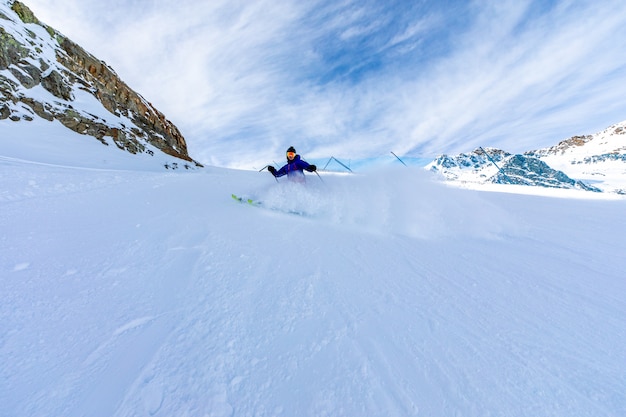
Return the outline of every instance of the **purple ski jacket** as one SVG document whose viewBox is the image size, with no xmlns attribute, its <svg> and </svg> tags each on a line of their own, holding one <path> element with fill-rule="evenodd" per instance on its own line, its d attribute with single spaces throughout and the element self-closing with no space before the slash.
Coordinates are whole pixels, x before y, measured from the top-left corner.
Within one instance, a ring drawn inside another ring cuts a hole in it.
<svg viewBox="0 0 626 417">
<path fill-rule="evenodd" d="M 307 169 L 310 165 L 309 163 L 301 159 L 300 155 L 296 155 L 293 160 L 289 162 L 278 170 L 277 170 L 274 177 L 279 177 L 287 175 L 289 179 L 299 182 L 304 182 L 305 178 L 303 170 Z"/>
</svg>

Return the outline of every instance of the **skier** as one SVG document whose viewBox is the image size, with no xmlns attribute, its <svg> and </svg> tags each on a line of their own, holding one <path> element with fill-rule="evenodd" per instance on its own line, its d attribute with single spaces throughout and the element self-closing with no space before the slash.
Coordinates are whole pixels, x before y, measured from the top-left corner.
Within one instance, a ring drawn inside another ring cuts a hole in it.
<svg viewBox="0 0 626 417">
<path fill-rule="evenodd" d="M 305 179 L 304 170 L 311 172 L 316 171 L 316 166 L 301 159 L 300 155 L 297 154 L 295 148 L 292 146 L 286 150 L 287 163 L 277 171 L 272 165 L 268 166 L 268 170 L 275 177 L 279 177 L 287 175 L 289 180 L 300 183 L 304 183 Z"/>
</svg>

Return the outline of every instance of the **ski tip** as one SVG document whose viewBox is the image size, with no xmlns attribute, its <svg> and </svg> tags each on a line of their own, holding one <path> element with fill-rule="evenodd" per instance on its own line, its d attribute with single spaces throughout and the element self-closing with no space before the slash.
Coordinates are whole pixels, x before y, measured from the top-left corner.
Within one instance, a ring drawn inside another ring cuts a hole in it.
<svg viewBox="0 0 626 417">
<path fill-rule="evenodd" d="M 236 201 L 242 203 L 246 203 L 253 206 L 257 206 L 261 205 L 261 203 L 251 198 L 245 198 L 238 196 L 235 194 L 231 194 L 231 197 Z"/>
</svg>

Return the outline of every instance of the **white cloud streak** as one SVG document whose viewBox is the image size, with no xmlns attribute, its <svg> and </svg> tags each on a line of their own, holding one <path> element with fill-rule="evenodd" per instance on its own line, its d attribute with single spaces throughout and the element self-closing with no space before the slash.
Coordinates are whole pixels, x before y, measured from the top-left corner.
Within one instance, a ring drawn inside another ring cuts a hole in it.
<svg viewBox="0 0 626 417">
<path fill-rule="evenodd" d="M 393 4 L 385 11 L 378 2 L 339 2 L 184 0 L 175 3 L 162 0 L 97 2 L 93 0 L 29 0 L 28 4 L 39 18 L 59 30 L 111 65 L 130 86 L 147 98 L 183 131 L 192 156 L 210 164 L 237 166 L 260 166 L 280 156 L 289 144 L 312 157 L 370 157 L 394 152 L 430 157 L 443 153 L 466 152 L 478 146 L 496 146 L 515 153 L 549 145 L 575 134 L 591 133 L 626 118 L 626 104 L 622 98 L 626 89 L 626 3 L 577 0 L 557 1 L 552 9 L 542 11 L 542 1 L 475 1 L 460 23 L 436 9 L 424 9 L 392 32 Z M 435 47 L 429 36 L 438 31 L 446 38 Z M 337 46 L 336 56 L 328 55 L 328 48 Z"/>
</svg>

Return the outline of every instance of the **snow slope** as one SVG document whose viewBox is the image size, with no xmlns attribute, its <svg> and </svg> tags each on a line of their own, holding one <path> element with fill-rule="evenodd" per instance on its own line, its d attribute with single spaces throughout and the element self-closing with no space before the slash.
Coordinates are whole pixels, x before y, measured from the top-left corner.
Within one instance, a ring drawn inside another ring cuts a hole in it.
<svg viewBox="0 0 626 417">
<path fill-rule="evenodd" d="M 264 173 L 209 168 L 192 172 L 124 169 L 123 152 L 108 152 L 106 164 L 88 149 L 80 160 L 101 160 L 96 168 L 63 166 L 31 150 L 33 164 L 14 148 L 0 147 L 0 270 L 2 298 L 0 309 L 0 416 L 593 416 L 626 416 L 626 234 L 626 199 L 585 199 L 582 192 L 562 198 L 456 189 L 437 182 L 421 169 L 405 168 L 378 170 L 356 175 L 310 175 L 306 188 L 293 188 Z M 262 209 L 234 202 L 232 192 L 265 201 Z"/>
</svg>

